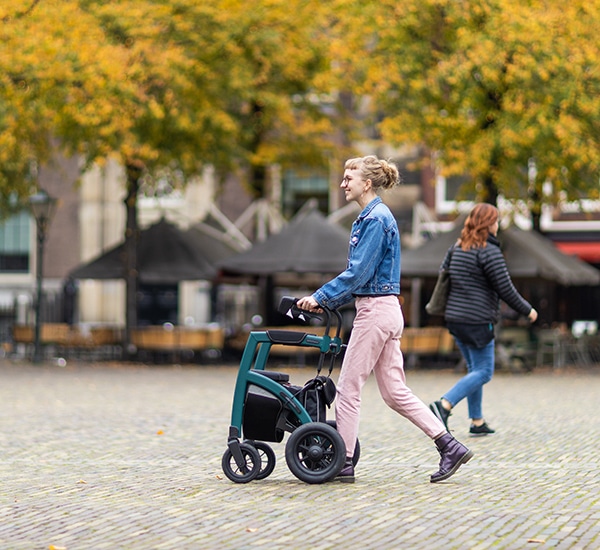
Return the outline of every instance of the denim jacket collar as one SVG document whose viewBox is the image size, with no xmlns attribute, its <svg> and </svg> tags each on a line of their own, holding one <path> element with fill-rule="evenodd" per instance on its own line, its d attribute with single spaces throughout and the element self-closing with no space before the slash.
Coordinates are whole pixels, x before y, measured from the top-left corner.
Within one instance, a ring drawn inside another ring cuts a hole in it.
<svg viewBox="0 0 600 550">
<path fill-rule="evenodd" d="M 381 197 L 377 196 L 377 197 L 367 204 L 363 210 L 361 212 L 358 217 L 358 219 L 363 219 L 367 217 L 376 205 L 380 204 L 382 201 Z"/>
</svg>

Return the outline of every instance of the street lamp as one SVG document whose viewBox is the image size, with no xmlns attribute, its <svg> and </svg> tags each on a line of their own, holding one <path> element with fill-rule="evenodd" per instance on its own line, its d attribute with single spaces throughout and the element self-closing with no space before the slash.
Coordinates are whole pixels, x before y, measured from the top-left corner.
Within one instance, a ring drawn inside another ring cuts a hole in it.
<svg viewBox="0 0 600 550">
<path fill-rule="evenodd" d="M 40 338 L 41 324 L 42 283 L 43 275 L 43 257 L 45 241 L 48 228 L 53 215 L 56 204 L 56 199 L 49 196 L 45 190 L 40 190 L 29 198 L 29 203 L 31 212 L 36 221 L 37 231 L 37 249 L 36 282 L 37 289 L 35 307 L 35 325 L 33 362 L 38 364 L 41 360 Z"/>
</svg>

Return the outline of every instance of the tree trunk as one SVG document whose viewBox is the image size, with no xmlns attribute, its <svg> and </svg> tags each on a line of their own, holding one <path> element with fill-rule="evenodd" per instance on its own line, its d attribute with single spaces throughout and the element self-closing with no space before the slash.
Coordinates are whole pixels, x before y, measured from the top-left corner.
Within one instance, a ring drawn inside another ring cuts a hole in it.
<svg viewBox="0 0 600 550">
<path fill-rule="evenodd" d="M 499 163 L 499 155 L 498 151 L 492 151 L 490 156 L 489 169 L 483 179 L 484 195 L 482 198 L 483 202 L 491 204 L 497 207 L 498 203 L 498 188 L 493 176 Z"/>
<path fill-rule="evenodd" d="M 264 165 L 251 164 L 249 172 L 249 185 L 254 199 L 255 198 L 263 198 L 265 195 L 266 169 Z"/>
<path fill-rule="evenodd" d="M 537 184 L 537 171 L 535 158 L 533 157 L 529 159 L 528 166 L 529 190 L 528 188 L 529 200 L 529 206 L 532 222 L 532 227 L 534 231 L 541 233 L 542 196 L 543 196 L 541 184 Z"/>
<path fill-rule="evenodd" d="M 264 134 L 263 117 L 264 119 L 264 106 L 257 102 L 253 102 L 252 106 L 251 137 L 249 143 L 249 149 L 253 156 L 257 153 L 263 140 Z M 264 198 L 265 194 L 266 167 L 263 163 L 258 164 L 254 161 L 250 163 L 249 183 L 249 187 L 254 199 L 260 198 Z"/>
<path fill-rule="evenodd" d="M 489 174 L 484 177 L 483 182 L 484 191 L 483 202 L 485 202 L 497 206 L 498 198 L 498 189 L 494 181 L 492 176 Z"/>
<path fill-rule="evenodd" d="M 530 191 L 530 211 L 532 222 L 532 229 L 537 232 L 541 234 L 541 211 L 542 205 L 541 198 L 539 194 L 536 190 Z"/>
<path fill-rule="evenodd" d="M 139 182 L 143 169 L 141 163 L 129 160 L 126 164 L 127 186 L 127 191 L 125 199 L 126 213 L 126 223 L 124 248 L 125 252 L 124 265 L 126 288 L 126 323 L 123 344 L 123 359 L 128 360 L 134 359 L 136 351 L 132 343 L 132 331 L 137 327 L 137 308 L 138 272 L 137 249 L 139 234 L 137 218 L 137 196 L 139 188 Z"/>
</svg>

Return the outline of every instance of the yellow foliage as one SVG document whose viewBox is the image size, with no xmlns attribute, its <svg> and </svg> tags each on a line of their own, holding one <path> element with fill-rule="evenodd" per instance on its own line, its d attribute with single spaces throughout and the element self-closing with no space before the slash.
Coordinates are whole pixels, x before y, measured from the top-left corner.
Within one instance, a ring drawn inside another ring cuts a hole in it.
<svg viewBox="0 0 600 550">
<path fill-rule="evenodd" d="M 24 191 L 29 160 L 44 158 L 54 135 L 73 151 L 84 152 L 88 161 L 114 155 L 140 161 L 149 168 L 174 165 L 191 174 L 204 162 L 226 167 L 231 163 L 324 163 L 364 134 L 365 127 L 379 119 L 382 138 L 394 144 L 421 143 L 439 154 L 445 173 L 469 173 L 474 181 L 492 177 L 500 189 L 515 189 L 529 158 L 535 157 L 539 181 L 560 172 L 570 174 L 559 182 L 567 191 L 596 184 L 600 161 L 600 148 L 597 124 L 600 113 L 600 44 L 596 37 L 600 22 L 600 0 L 381 0 L 372 3 L 359 0 L 254 0 L 250 10 L 247 0 L 119 0 L 61 0 L 34 4 L 31 10 L 5 2 L 0 11 L 0 194 L 9 188 Z"/>
<path fill-rule="evenodd" d="M 84 151 L 88 162 L 116 154 L 123 159 L 135 158 L 150 168 L 176 164 L 187 173 L 194 173 L 204 161 L 225 167 L 233 157 L 243 161 L 246 153 L 262 156 L 267 163 L 293 155 L 299 144 L 309 143 L 312 152 L 320 152 L 324 133 L 330 130 L 314 100 L 321 91 L 330 92 L 328 44 L 324 39 L 328 11 L 320 2 L 299 0 L 256 0 L 249 11 L 247 2 L 236 0 L 212 0 L 200 3 L 195 0 L 124 0 L 118 1 L 63 0 L 37 3 L 28 11 L 4 7 L 0 10 L 0 110 L 0 189 L 8 184 L 7 171 L 16 162 L 23 180 L 30 160 L 47 156 L 50 137 L 58 137 L 71 151 Z M 256 107 L 262 114 L 260 121 L 256 118 Z"/>
<path fill-rule="evenodd" d="M 394 144 L 417 142 L 438 153 L 444 173 L 469 173 L 475 182 L 491 177 L 498 188 L 509 196 L 522 192 L 514 183 L 523 180 L 529 158 L 535 158 L 539 183 L 558 172 L 569 174 L 554 183 L 567 191 L 596 188 L 600 169 L 600 135 L 596 129 L 600 113 L 600 43 L 596 37 L 600 24 L 600 1 L 484 0 L 381 0 L 366 8 L 362 2 L 346 2 L 348 17 L 338 23 L 338 30 L 348 48 L 338 48 L 345 81 L 358 93 L 367 90 L 373 97 L 373 110 L 384 116 L 380 128 L 384 139 Z"/>
</svg>

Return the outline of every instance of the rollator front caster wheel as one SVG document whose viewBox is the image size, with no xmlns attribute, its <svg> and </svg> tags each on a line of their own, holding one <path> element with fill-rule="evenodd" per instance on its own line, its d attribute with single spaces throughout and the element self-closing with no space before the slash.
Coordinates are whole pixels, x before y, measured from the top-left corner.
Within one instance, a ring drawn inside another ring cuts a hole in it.
<svg viewBox="0 0 600 550">
<path fill-rule="evenodd" d="M 247 483 L 257 478 L 261 469 L 261 459 L 259 453 L 256 448 L 246 443 L 240 443 L 240 449 L 245 463 L 238 465 L 230 449 L 226 450 L 222 458 L 222 468 L 225 475 L 232 481 L 236 483 Z"/>
<path fill-rule="evenodd" d="M 258 475 L 255 479 L 260 480 L 267 478 L 273 471 L 276 465 L 276 456 L 274 451 L 267 443 L 260 441 L 252 441 L 248 440 L 247 443 L 253 446 L 257 450 L 261 460 L 261 467 Z"/>
<path fill-rule="evenodd" d="M 356 466 L 360 458 L 361 451 L 359 438 L 358 440 L 358 437 L 356 440 L 354 453 L 352 458 L 352 462 L 354 466 Z M 337 430 L 337 425 L 335 420 L 326 420 L 327 424 L 331 426 L 335 429 Z"/>
<path fill-rule="evenodd" d="M 292 432 L 286 445 L 285 454 L 287 464 L 291 472 L 300 480 L 312 484 L 317 484 L 329 481 L 339 474 L 345 463 L 345 445 L 339 433 L 331 426 L 325 423 L 317 422 L 313 422 L 302 425 Z"/>
</svg>

